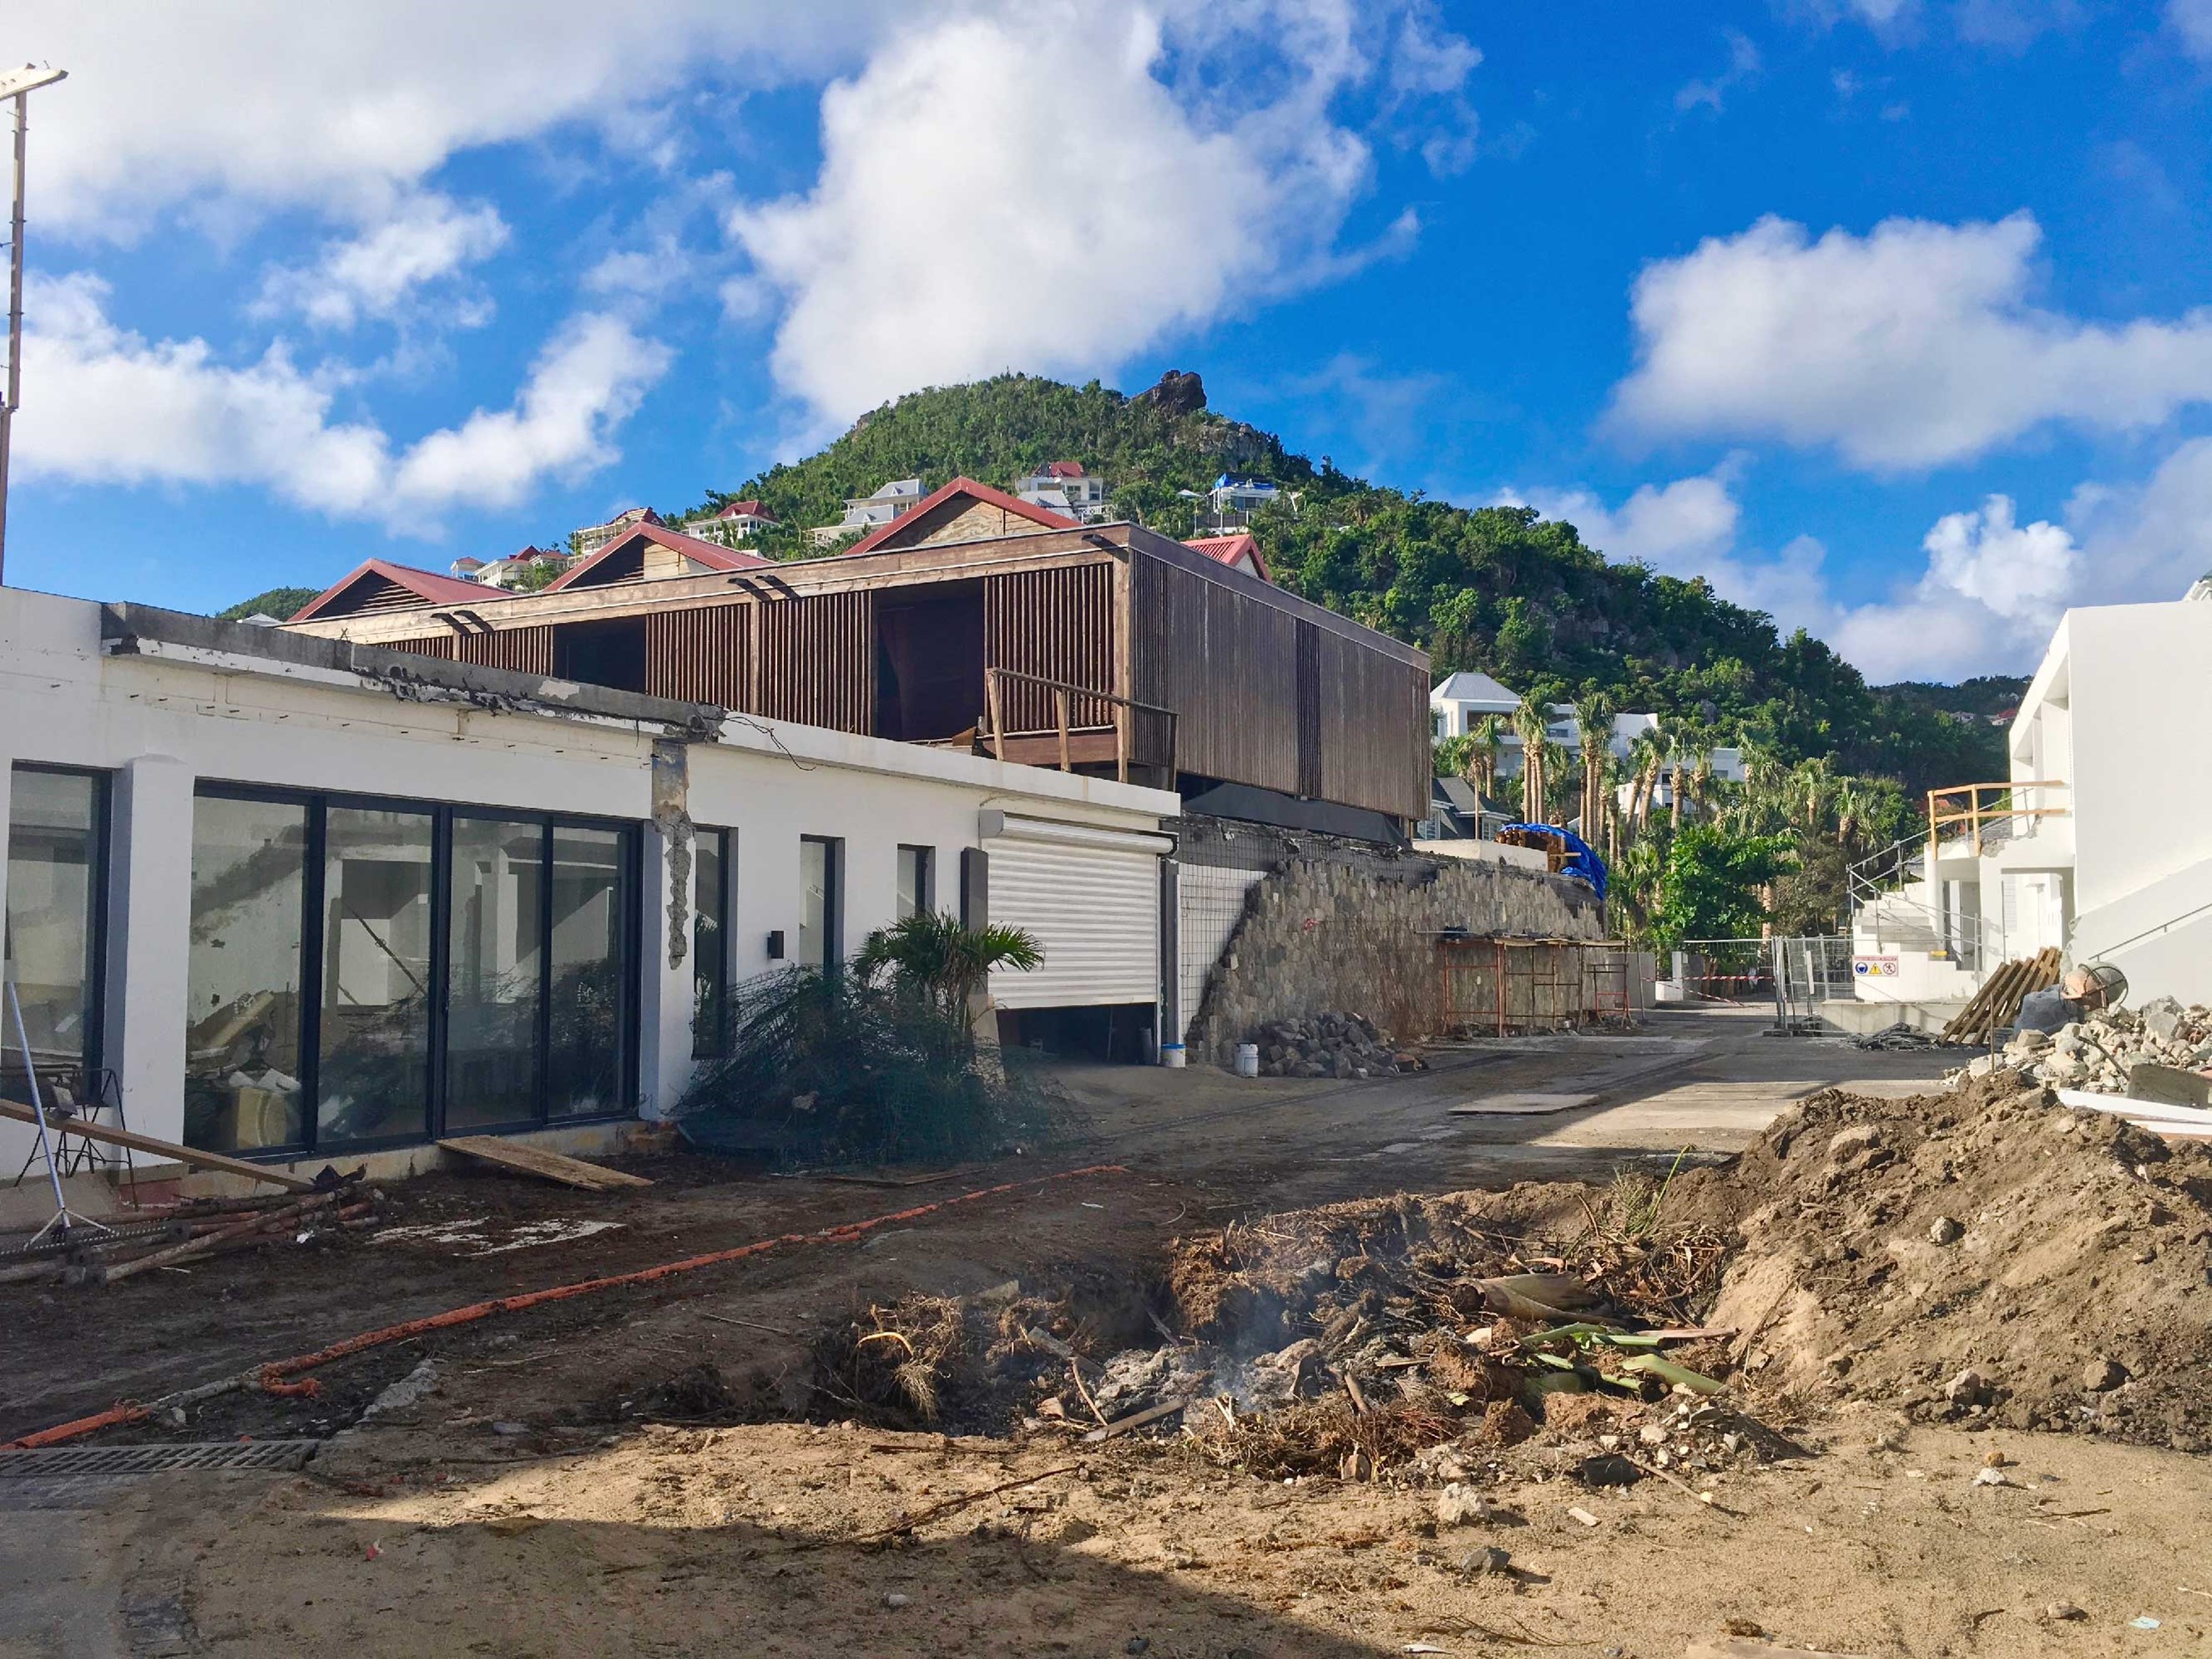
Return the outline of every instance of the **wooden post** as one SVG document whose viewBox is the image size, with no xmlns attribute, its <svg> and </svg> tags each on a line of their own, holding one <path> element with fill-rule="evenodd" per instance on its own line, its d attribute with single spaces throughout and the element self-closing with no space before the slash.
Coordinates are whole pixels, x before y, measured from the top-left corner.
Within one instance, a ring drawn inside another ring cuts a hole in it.
<svg viewBox="0 0 2212 1659">
<path fill-rule="evenodd" d="M 1071 707 L 1069 693 L 1066 686 L 1055 687 L 1054 694 L 1059 742 L 1060 768 L 1064 773 L 1072 771 L 1070 750 L 1070 729 Z"/>
<path fill-rule="evenodd" d="M 1130 765 L 1130 708 L 1126 702 L 1118 702 L 1114 705 L 1117 756 L 1117 775 L 1119 782 L 1129 782 Z"/>
<path fill-rule="evenodd" d="M 1003 697 L 1002 678 L 999 670 L 994 667 L 987 669 L 987 692 L 988 716 L 990 723 L 992 751 L 994 758 L 1004 761 Z"/>
</svg>

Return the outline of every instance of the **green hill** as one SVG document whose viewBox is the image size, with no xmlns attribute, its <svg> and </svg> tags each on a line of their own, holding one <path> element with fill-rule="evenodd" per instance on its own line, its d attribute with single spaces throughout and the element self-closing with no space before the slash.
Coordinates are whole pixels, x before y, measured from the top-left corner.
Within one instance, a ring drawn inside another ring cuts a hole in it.
<svg viewBox="0 0 2212 1659">
<path fill-rule="evenodd" d="M 1048 460 L 1073 459 L 1104 477 L 1120 512 L 1172 536 L 1191 533 L 1194 493 L 1227 471 L 1257 473 L 1298 491 L 1298 507 L 1270 508 L 1254 526 L 1279 580 L 1287 588 L 1431 651 L 1438 672 L 1475 667 L 1553 702 L 1602 692 L 1621 708 L 1651 710 L 1713 726 L 1719 741 L 1747 740 L 1788 763 L 1824 758 L 1838 772 L 1895 779 L 1914 800 L 1930 786 L 2003 775 L 2001 732 L 1948 717 L 1929 687 L 1876 688 L 1809 634 L 1780 637 L 1770 617 L 1720 600 L 1706 585 L 1607 560 L 1571 526 L 1519 507 L 1465 508 L 1372 484 L 1287 450 L 1278 437 L 1207 410 L 1195 375 L 1172 375 L 1139 396 L 1017 375 L 913 393 L 871 412 L 818 454 L 768 471 L 708 505 L 757 495 L 786 526 L 762 550 L 805 557 L 799 527 L 836 521 L 847 497 L 868 494 L 887 479 L 919 475 L 932 488 L 960 473 L 1000 485 Z"/>
</svg>

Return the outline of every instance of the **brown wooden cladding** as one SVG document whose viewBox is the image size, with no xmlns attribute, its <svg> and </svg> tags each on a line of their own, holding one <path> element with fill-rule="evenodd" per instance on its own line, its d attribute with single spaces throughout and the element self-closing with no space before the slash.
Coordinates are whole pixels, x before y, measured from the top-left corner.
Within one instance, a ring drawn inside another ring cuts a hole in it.
<svg viewBox="0 0 2212 1659">
<path fill-rule="evenodd" d="M 553 629 L 549 625 L 483 633 L 441 635 L 391 641 L 391 647 L 445 659 L 521 672 L 549 675 L 552 672 Z"/>
<path fill-rule="evenodd" d="M 687 609 L 653 611 L 646 614 L 647 693 L 656 696 L 714 704 L 732 710 L 750 711 L 754 706 L 755 619 L 761 606 L 735 603 Z"/>
<path fill-rule="evenodd" d="M 1295 794 L 1298 789 L 1297 621 L 1276 606 L 1247 598 L 1213 580 L 1152 557 L 1132 557 L 1133 697 L 1177 710 L 1176 759 L 1180 770 Z M 1394 803 L 1352 802 L 1402 813 Z"/>
<path fill-rule="evenodd" d="M 984 584 L 985 663 L 993 666 L 1111 693 L 1118 692 L 1112 563 L 1098 562 L 988 577 Z M 1057 725 L 1055 696 L 1049 689 L 1008 680 L 1004 686 L 1002 716 L 1009 731 L 1036 731 Z M 1081 726 L 1109 724 L 1114 719 L 1110 704 L 1072 698 L 1070 721 Z"/>
<path fill-rule="evenodd" d="M 1320 692 L 1317 713 L 1318 759 L 1316 786 L 1310 793 L 1321 799 L 1369 806 L 1407 817 L 1425 813 L 1431 765 L 1426 672 L 1316 628 L 1316 684 Z"/>
<path fill-rule="evenodd" d="M 872 732 L 875 686 L 872 592 L 863 590 L 804 596 L 757 605 L 758 702 L 753 711 L 769 717 L 864 734 Z"/>
</svg>

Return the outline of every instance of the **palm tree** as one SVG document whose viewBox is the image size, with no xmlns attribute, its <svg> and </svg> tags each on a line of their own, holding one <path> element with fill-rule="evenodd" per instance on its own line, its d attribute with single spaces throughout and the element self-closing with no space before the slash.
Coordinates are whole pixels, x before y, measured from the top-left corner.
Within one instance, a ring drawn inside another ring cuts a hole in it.
<svg viewBox="0 0 2212 1659">
<path fill-rule="evenodd" d="M 1524 822 L 1539 823 L 1544 821 L 1545 782 L 1544 769 L 1547 747 L 1549 742 L 1549 711 L 1533 696 L 1524 697 L 1514 714 L 1514 725 L 1522 744 L 1522 816 Z"/>
<path fill-rule="evenodd" d="M 1593 840 L 1603 813 L 1607 769 L 1613 725 L 1613 710 L 1607 699 L 1597 694 L 1580 700 L 1574 705 L 1578 730 L 1582 774 L 1582 797 L 1581 817 L 1585 841 Z"/>
<path fill-rule="evenodd" d="M 1505 722 L 1495 714 L 1483 716 L 1470 730 L 1465 775 L 1486 805 L 1488 799 L 1495 795 L 1501 746 L 1506 730 Z"/>
<path fill-rule="evenodd" d="M 1632 780 L 1630 810 L 1633 828 L 1640 833 L 1647 827 L 1653 793 L 1663 760 L 1663 745 L 1656 727 L 1640 733 L 1632 743 L 1629 758 Z"/>
<path fill-rule="evenodd" d="M 1034 936 L 1021 929 L 995 925 L 971 930 L 950 915 L 921 912 L 870 934 L 852 962 L 854 974 L 864 982 L 875 983 L 888 976 L 895 988 L 919 997 L 963 1030 L 969 1029 L 968 1009 L 994 968 L 1030 971 L 1043 963 L 1043 951 Z"/>
</svg>

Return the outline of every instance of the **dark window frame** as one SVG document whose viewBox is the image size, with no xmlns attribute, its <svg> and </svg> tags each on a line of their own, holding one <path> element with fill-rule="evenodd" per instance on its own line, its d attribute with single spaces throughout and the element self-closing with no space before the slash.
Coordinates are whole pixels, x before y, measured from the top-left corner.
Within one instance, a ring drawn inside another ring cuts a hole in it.
<svg viewBox="0 0 2212 1659">
<path fill-rule="evenodd" d="M 695 827 L 693 898 L 696 899 L 696 843 L 711 837 L 716 846 L 720 878 L 714 920 L 720 957 L 713 1007 L 714 1027 L 702 1044 L 697 1003 L 699 929 L 697 915 L 694 915 L 691 939 L 694 954 L 694 1012 L 691 1056 L 695 1060 L 722 1059 L 727 1054 L 727 995 L 733 981 L 736 863 L 739 835 L 734 827 Z"/>
<path fill-rule="evenodd" d="M 935 889 L 936 885 L 937 848 L 933 845 L 900 843 L 896 848 L 896 854 L 915 854 L 919 855 L 915 900 L 915 915 L 934 915 L 936 908 Z"/>
<path fill-rule="evenodd" d="M 845 918 L 845 842 L 843 837 L 809 835 L 799 836 L 802 848 L 808 844 L 820 845 L 824 850 L 824 885 L 822 952 L 822 959 L 798 964 L 834 976 L 842 971 L 844 962 L 843 938 Z"/>
<path fill-rule="evenodd" d="M 641 830 L 636 821 L 613 817 L 326 790 L 299 789 L 203 778 L 194 785 L 194 800 L 209 796 L 307 809 L 301 935 L 301 1067 L 302 1140 L 233 1152 L 247 1161 L 283 1162 L 332 1153 L 351 1154 L 433 1143 L 447 1133 L 453 820 L 457 817 L 534 826 L 540 831 L 539 918 L 542 930 L 533 1117 L 493 1125 L 470 1125 L 467 1133 L 496 1134 L 624 1120 L 635 1115 L 641 1096 L 639 1073 L 641 950 Z M 325 818 L 331 807 L 426 813 L 431 817 L 431 985 L 428 1040 L 428 1079 L 423 1132 L 351 1140 L 324 1140 L 319 1133 L 321 1032 L 327 868 Z M 551 900 L 554 833 L 562 825 L 616 831 L 619 837 L 618 922 L 625 957 L 618 1026 L 617 1103 L 606 1113 L 555 1116 L 550 1113 Z"/>
<path fill-rule="evenodd" d="M 88 904 L 85 1024 L 82 1065 L 87 1084 L 110 1064 L 106 1052 L 108 946 L 114 788 L 112 770 L 15 760 L 9 772 L 87 778 L 94 784 L 92 865 L 87 875 Z M 5 823 L 0 823 L 0 890 L 4 890 L 4 871 L 12 835 L 12 805 Z M 15 1032 L 8 1028 L 0 1046 L 11 1052 L 15 1047 Z M 0 929 L 4 929 L 4 914 L 0 914 Z"/>
</svg>

